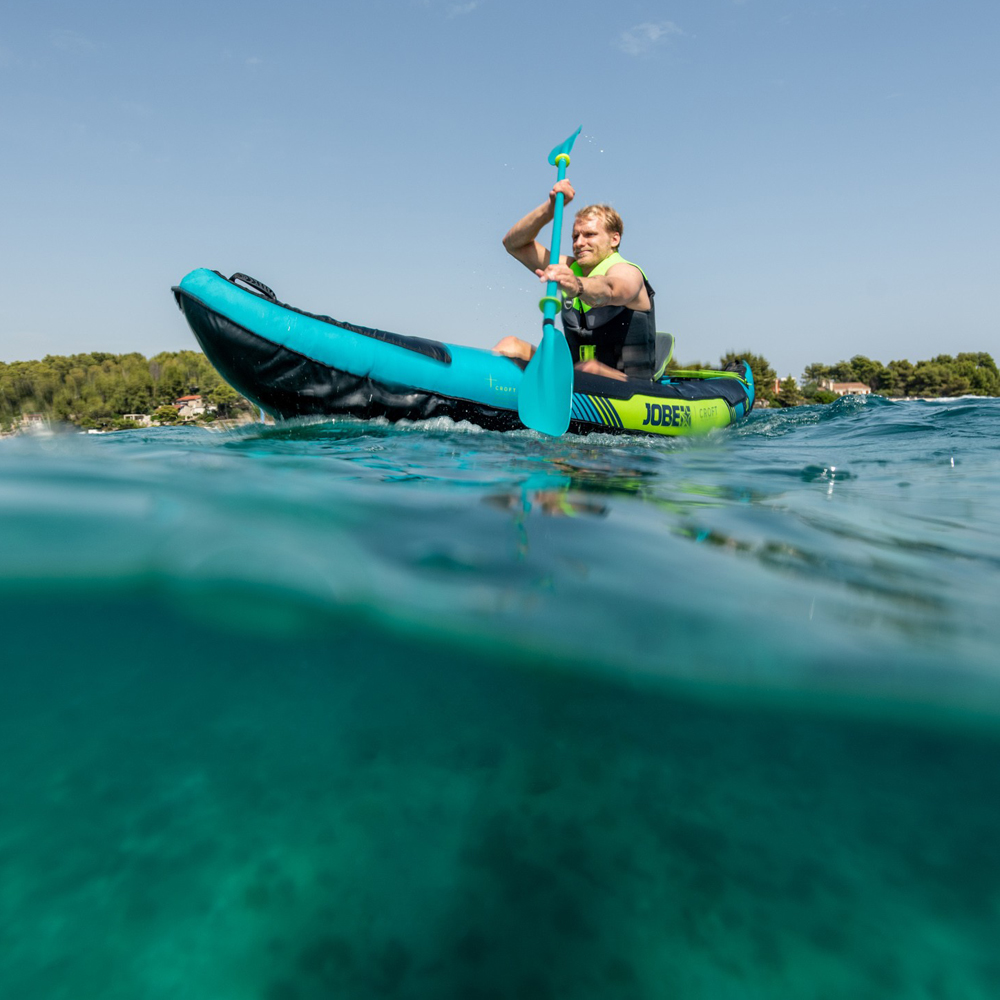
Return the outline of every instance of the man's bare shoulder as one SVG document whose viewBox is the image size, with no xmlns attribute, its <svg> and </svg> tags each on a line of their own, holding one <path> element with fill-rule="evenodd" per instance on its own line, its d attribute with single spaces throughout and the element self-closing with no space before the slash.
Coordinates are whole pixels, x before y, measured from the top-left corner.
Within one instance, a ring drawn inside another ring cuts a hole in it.
<svg viewBox="0 0 1000 1000">
<path fill-rule="evenodd" d="M 638 266 L 626 261 L 620 261 L 611 266 L 607 272 L 608 277 L 614 280 L 626 298 L 624 305 L 645 311 L 650 308 L 650 301 L 645 289 L 645 279 L 642 271 Z"/>
<path fill-rule="evenodd" d="M 606 273 L 609 277 L 613 277 L 623 279 L 628 282 L 630 286 L 635 286 L 637 290 L 643 286 L 644 282 L 644 276 L 642 270 L 636 265 L 626 261 L 619 261 L 611 266 Z"/>
<path fill-rule="evenodd" d="M 636 265 L 627 261 L 621 260 L 612 265 L 608 270 L 607 274 L 620 273 L 627 273 L 626 269 L 631 269 L 631 271 L 637 274 L 642 278 L 642 270 Z"/>
</svg>

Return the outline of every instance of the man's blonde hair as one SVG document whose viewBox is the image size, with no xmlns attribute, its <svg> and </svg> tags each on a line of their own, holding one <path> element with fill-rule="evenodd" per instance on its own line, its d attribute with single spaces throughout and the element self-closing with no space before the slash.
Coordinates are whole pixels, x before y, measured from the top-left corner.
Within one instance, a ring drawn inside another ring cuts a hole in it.
<svg viewBox="0 0 1000 1000">
<path fill-rule="evenodd" d="M 575 219 L 590 217 L 598 219 L 609 233 L 617 233 L 621 239 L 623 232 L 623 222 L 620 215 L 610 205 L 602 204 L 595 204 L 580 209 L 576 214 Z"/>
</svg>

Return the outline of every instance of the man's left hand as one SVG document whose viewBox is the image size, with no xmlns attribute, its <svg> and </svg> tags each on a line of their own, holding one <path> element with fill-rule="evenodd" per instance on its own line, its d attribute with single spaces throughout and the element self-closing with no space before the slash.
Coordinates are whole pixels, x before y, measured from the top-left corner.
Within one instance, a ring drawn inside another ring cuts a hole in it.
<svg viewBox="0 0 1000 1000">
<path fill-rule="evenodd" d="M 551 264 L 543 269 L 538 269 L 534 272 L 539 276 L 541 282 L 546 283 L 550 281 L 555 281 L 566 295 L 574 298 L 580 295 L 583 287 L 581 278 L 575 274 L 567 264 Z"/>
</svg>

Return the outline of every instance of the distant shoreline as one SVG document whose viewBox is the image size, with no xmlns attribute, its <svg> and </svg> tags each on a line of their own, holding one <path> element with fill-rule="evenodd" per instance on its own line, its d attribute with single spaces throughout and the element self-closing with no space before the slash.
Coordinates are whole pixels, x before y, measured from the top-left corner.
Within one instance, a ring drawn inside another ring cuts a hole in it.
<svg viewBox="0 0 1000 1000">
<path fill-rule="evenodd" d="M 48 355 L 37 361 L 0 363 L 0 434 L 23 433 L 64 424 L 102 432 L 163 425 L 238 426 L 258 420 L 258 407 L 228 384 L 200 350 L 162 352 L 149 358 L 139 353 L 117 354 L 101 351 L 66 356 Z M 741 350 L 720 359 L 719 370 L 738 358 L 748 361 L 757 387 L 757 404 L 761 409 L 830 404 L 845 395 L 879 395 L 889 400 L 922 401 L 1000 396 L 1000 373 L 992 357 L 984 352 L 943 355 L 914 363 L 904 360 L 883 363 L 858 355 L 830 366 L 818 363 L 807 366 L 799 382 L 791 375 L 781 380 L 765 357 Z M 713 364 L 697 364 L 687 367 L 714 368 Z"/>
</svg>

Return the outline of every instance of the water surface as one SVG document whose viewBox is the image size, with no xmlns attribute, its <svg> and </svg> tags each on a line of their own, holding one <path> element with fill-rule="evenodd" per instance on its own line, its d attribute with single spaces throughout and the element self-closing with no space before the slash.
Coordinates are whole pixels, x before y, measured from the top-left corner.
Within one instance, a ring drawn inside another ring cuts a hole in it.
<svg viewBox="0 0 1000 1000">
<path fill-rule="evenodd" d="M 500 435 L 446 422 L 393 426 L 344 421 L 213 431 L 174 429 L 0 440 L 0 606 L 4 695 L 0 702 L 1 995 L 305 1000 L 333 997 L 987 998 L 1000 991 L 1000 682 L 999 400 L 894 403 L 871 397 L 788 411 L 757 411 L 742 425 L 700 440 Z"/>
</svg>

